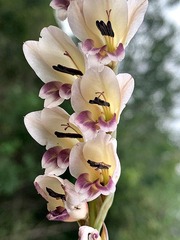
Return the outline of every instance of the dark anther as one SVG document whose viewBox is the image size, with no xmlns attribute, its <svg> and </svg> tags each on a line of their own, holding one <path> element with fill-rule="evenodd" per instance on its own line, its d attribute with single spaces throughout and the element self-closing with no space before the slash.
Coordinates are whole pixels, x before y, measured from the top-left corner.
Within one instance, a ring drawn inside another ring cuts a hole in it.
<svg viewBox="0 0 180 240">
<path fill-rule="evenodd" d="M 110 21 L 108 21 L 107 24 L 107 28 L 109 35 L 108 36 L 114 37 L 114 30 L 113 32 L 112 26 Z"/>
<path fill-rule="evenodd" d="M 96 169 L 95 170 L 104 169 L 108 169 L 112 166 L 111 165 L 103 163 L 104 162 L 95 162 L 91 160 L 88 160 L 87 162 L 91 167 L 95 167 Z"/>
<path fill-rule="evenodd" d="M 58 138 L 82 138 L 84 137 L 80 134 L 76 133 L 66 133 L 55 131 L 54 135 L 55 134 Z"/>
<path fill-rule="evenodd" d="M 110 103 L 100 99 L 101 98 L 95 97 L 94 100 L 89 100 L 89 103 L 92 104 L 97 104 L 98 105 L 110 107 Z"/>
<path fill-rule="evenodd" d="M 104 22 L 105 21 L 96 21 L 96 25 L 98 29 L 101 33 L 103 36 L 107 36 L 114 37 L 114 32 L 112 28 L 112 26 L 110 21 L 108 21 L 106 25 Z"/>
<path fill-rule="evenodd" d="M 53 69 L 60 72 L 65 73 L 72 75 L 78 75 L 82 76 L 84 74 L 79 70 L 71 68 L 58 64 L 59 65 L 55 66 L 56 65 L 52 66 Z"/>
<path fill-rule="evenodd" d="M 46 187 L 46 189 L 49 195 L 57 200 L 61 199 L 61 200 L 65 201 L 66 199 L 64 194 L 60 194 L 55 192 L 51 189 Z"/>
</svg>

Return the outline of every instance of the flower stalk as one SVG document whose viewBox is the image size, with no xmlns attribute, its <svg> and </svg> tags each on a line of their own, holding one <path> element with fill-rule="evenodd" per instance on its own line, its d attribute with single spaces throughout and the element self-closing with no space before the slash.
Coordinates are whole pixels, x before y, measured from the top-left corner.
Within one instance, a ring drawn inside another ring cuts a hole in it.
<svg viewBox="0 0 180 240">
<path fill-rule="evenodd" d="M 67 19 L 73 33 L 80 41 L 77 46 L 71 38 L 60 29 L 54 26 L 50 26 L 42 29 L 39 41 L 28 41 L 23 44 L 24 55 L 27 61 L 44 84 L 40 90 L 39 95 L 44 101 L 44 109 L 27 114 L 24 119 L 25 126 L 30 134 L 37 142 L 45 147 L 45 152 L 42 157 L 41 164 L 45 174 L 37 176 L 34 182 L 37 192 L 47 201 L 48 219 L 52 221 L 77 222 L 79 226 L 79 240 L 109 240 L 108 233 L 105 223 L 106 216 L 113 202 L 115 191 L 121 172 L 120 160 L 117 154 L 117 143 L 116 134 L 121 115 L 133 92 L 134 86 L 134 79 L 129 73 L 117 73 L 120 62 L 125 58 L 125 50 L 131 40 L 142 23 L 148 4 L 148 0 L 57 0 L 52 0 L 50 5 L 56 12 L 57 21 L 63 21 Z M 70 115 L 61 107 L 61 102 L 69 100 L 74 113 Z M 74 184 L 61 176 L 68 170 L 74 179 Z"/>
</svg>

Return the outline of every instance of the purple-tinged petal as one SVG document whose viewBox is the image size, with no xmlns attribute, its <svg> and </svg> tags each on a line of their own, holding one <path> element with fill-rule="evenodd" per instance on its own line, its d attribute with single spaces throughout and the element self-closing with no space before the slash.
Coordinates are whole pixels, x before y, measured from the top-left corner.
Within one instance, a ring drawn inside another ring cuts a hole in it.
<svg viewBox="0 0 180 240">
<path fill-rule="evenodd" d="M 95 229 L 91 227 L 87 226 L 83 225 L 85 226 L 81 226 L 79 229 L 79 233 L 78 234 L 79 238 L 77 239 L 82 240 L 101 240 L 101 238 L 99 234 L 98 230 Z"/>
<path fill-rule="evenodd" d="M 116 189 L 116 185 L 112 178 L 110 176 L 108 182 L 105 186 L 101 184 L 99 179 L 98 179 L 93 182 L 91 182 L 89 178 L 89 174 L 85 173 L 79 176 L 75 184 L 75 188 L 78 193 L 82 195 L 82 198 L 86 201 L 91 201 L 98 197 L 98 196 L 102 194 L 105 195 L 109 195 L 110 193 L 114 193 Z"/>
<path fill-rule="evenodd" d="M 39 95 L 42 99 L 45 99 L 44 106 L 44 107 L 49 108 L 55 107 L 62 103 L 64 100 L 65 99 L 69 99 L 71 95 L 71 84 L 63 84 L 60 82 L 56 81 L 52 81 L 45 84 L 43 86 L 40 90 Z"/>
<path fill-rule="evenodd" d="M 82 174 L 78 177 L 75 185 L 75 189 L 77 192 L 82 194 L 86 192 L 90 189 L 93 184 L 93 183 L 89 181 L 89 177 L 88 173 L 83 173 L 85 174 Z"/>
<path fill-rule="evenodd" d="M 100 52 L 102 48 L 103 47 L 99 48 L 95 48 L 94 45 L 94 41 L 92 39 L 89 39 L 85 40 L 82 44 L 81 42 L 80 46 L 82 50 L 85 54 L 94 55 Z"/>
<path fill-rule="evenodd" d="M 52 0 L 50 4 L 50 5 L 53 9 L 62 8 L 63 8 L 67 9 L 70 3 L 70 0 Z"/>
<path fill-rule="evenodd" d="M 53 147 L 49 149 L 44 153 L 44 154 L 42 158 L 42 168 L 46 169 L 45 170 L 45 174 L 53 174 L 57 176 L 58 176 L 64 173 L 66 170 L 69 164 L 69 157 L 70 149 L 63 149 L 60 147 Z"/>
<path fill-rule="evenodd" d="M 110 193 L 114 193 L 116 189 L 116 185 L 111 177 L 109 177 L 109 180 L 107 184 L 105 185 L 101 185 L 99 181 L 97 183 L 96 181 L 96 185 L 97 189 L 101 192 L 101 194 L 105 195 L 109 195 Z"/>
<path fill-rule="evenodd" d="M 69 6 L 70 2 L 70 0 L 52 0 L 50 4 L 51 7 L 56 10 L 56 13 L 59 20 L 64 21 L 67 17 L 67 10 Z"/>
<path fill-rule="evenodd" d="M 93 200 L 97 198 L 101 193 L 97 187 L 96 188 L 96 183 L 100 180 L 98 179 L 93 182 L 92 183 L 89 179 L 89 174 L 87 173 L 83 173 L 85 174 L 82 174 L 78 177 L 76 182 L 75 184 L 75 188 L 76 192 L 77 192 L 81 195 L 82 199 L 88 202 Z"/>
<path fill-rule="evenodd" d="M 107 54 L 111 60 L 112 61 L 116 61 L 114 62 L 121 61 L 124 59 L 125 55 L 125 51 L 122 43 L 120 43 L 117 48 L 114 52 L 107 52 Z"/>
<path fill-rule="evenodd" d="M 95 133 L 99 130 L 99 126 L 97 125 L 97 121 L 93 121 L 92 117 L 92 113 L 89 111 L 83 111 L 79 113 L 80 114 L 75 113 L 71 115 L 69 121 L 75 125 L 79 128 L 83 135 L 85 140 L 88 140 L 92 138 L 97 134 Z"/>
<path fill-rule="evenodd" d="M 62 83 L 57 81 L 53 81 L 51 82 L 45 83 L 40 90 L 39 94 L 39 98 L 40 96 L 43 100 L 44 99 L 48 96 L 52 94 L 57 91 L 58 92 L 62 85 Z"/>
<path fill-rule="evenodd" d="M 57 161 L 57 165 L 62 168 L 67 168 L 69 164 L 69 155 L 71 150 L 69 149 L 64 149 L 60 151 L 58 155 Z"/>
<path fill-rule="evenodd" d="M 113 117 L 109 121 L 105 121 L 101 115 L 98 120 L 98 124 L 100 127 L 100 129 L 106 132 L 112 132 L 116 130 L 117 126 L 118 122 L 117 124 L 116 114 L 114 113 Z"/>
<path fill-rule="evenodd" d="M 70 84 L 62 84 L 62 85 L 59 90 L 59 95 L 64 99 L 69 99 L 71 96 L 71 89 L 72 85 Z"/>
<path fill-rule="evenodd" d="M 49 212 L 48 216 L 47 214 L 47 219 L 51 221 L 57 221 L 70 222 L 74 222 L 78 220 L 71 217 L 70 216 L 65 208 L 61 207 L 57 207 L 57 209 L 53 211 Z"/>
<path fill-rule="evenodd" d="M 62 149 L 62 148 L 57 146 L 55 147 L 49 148 L 44 154 L 42 158 L 42 168 L 45 168 L 54 163 L 54 160 L 55 162 L 59 153 Z"/>
</svg>

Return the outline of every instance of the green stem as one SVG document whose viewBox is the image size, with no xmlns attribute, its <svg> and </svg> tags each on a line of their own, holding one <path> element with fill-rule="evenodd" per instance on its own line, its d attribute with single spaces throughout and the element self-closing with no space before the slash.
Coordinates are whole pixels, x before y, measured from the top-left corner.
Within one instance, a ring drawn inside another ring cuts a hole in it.
<svg viewBox="0 0 180 240">
<path fill-rule="evenodd" d="M 93 228 L 94 224 L 94 223 L 99 212 L 102 205 L 102 200 L 100 195 L 99 197 L 88 203 L 89 207 L 89 226 L 92 226 Z"/>
<path fill-rule="evenodd" d="M 114 196 L 114 194 L 111 194 L 107 196 L 104 201 L 103 204 L 102 204 L 97 216 L 93 225 L 93 227 L 99 231 L 101 230 L 103 224 L 106 217 L 108 211 L 112 204 Z"/>
</svg>

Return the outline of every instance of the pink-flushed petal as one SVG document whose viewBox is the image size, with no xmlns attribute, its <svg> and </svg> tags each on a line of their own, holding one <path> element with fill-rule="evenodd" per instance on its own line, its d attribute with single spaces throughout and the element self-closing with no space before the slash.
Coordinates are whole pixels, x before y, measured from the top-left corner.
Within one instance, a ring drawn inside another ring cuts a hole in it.
<svg viewBox="0 0 180 240">
<path fill-rule="evenodd" d="M 128 7 L 128 25 L 126 33 L 125 32 L 124 37 L 122 41 L 122 43 L 125 45 L 123 46 L 127 46 L 139 28 L 143 21 L 145 13 L 147 9 L 148 5 L 148 0 L 129 0 L 127 1 Z"/>
<path fill-rule="evenodd" d="M 110 53 L 108 51 L 107 54 L 109 57 L 111 61 L 116 61 L 114 62 L 121 61 L 124 59 L 125 55 L 125 51 L 123 47 L 122 43 L 120 43 L 115 51 Z"/>
<path fill-rule="evenodd" d="M 57 16 L 60 21 L 64 21 L 67 17 L 67 12 L 70 2 L 70 0 L 52 0 L 50 4 L 51 7 L 56 10 L 56 14 Z"/>
<path fill-rule="evenodd" d="M 59 207 L 55 210 L 50 212 L 47 216 L 48 220 L 52 221 L 56 221 L 71 222 L 76 222 L 81 219 L 85 219 L 87 215 L 87 203 L 84 203 L 83 206 L 86 209 L 78 208 L 77 206 L 77 209 L 72 211 L 68 212 L 68 209 L 63 208 Z"/>
<path fill-rule="evenodd" d="M 81 194 L 83 199 L 88 202 L 93 200 L 95 199 L 102 194 L 104 195 L 108 195 L 115 192 L 116 188 L 116 185 L 110 176 L 108 183 L 105 185 L 103 185 L 101 184 L 99 179 L 98 179 L 93 182 L 90 181 L 88 173 L 84 173 L 79 176 L 75 184 L 75 188 L 78 193 Z"/>
<path fill-rule="evenodd" d="M 44 101 L 44 107 L 47 108 L 53 108 L 59 106 L 62 102 L 63 104 L 64 99 L 58 96 L 60 95 L 57 93 L 56 93 L 52 94 L 53 95 L 47 97 Z"/>
<path fill-rule="evenodd" d="M 70 217 L 66 209 L 62 207 L 58 207 L 56 210 L 49 212 L 48 216 L 47 214 L 47 219 L 51 221 L 57 221 L 70 222 L 74 222 L 78 220 L 76 219 L 74 219 Z"/>
<path fill-rule="evenodd" d="M 114 114 L 114 116 L 109 121 L 105 121 L 102 116 L 100 118 L 99 116 L 98 123 L 98 124 L 101 130 L 105 132 L 114 132 L 117 128 L 117 123 L 118 125 L 116 114 Z"/>
<path fill-rule="evenodd" d="M 109 195 L 110 193 L 114 193 L 116 189 L 116 185 L 112 179 L 113 178 L 109 177 L 109 180 L 107 184 L 105 185 L 101 185 L 100 182 L 97 182 L 95 183 L 96 187 L 99 191 L 100 193 L 101 191 L 101 194 L 105 195 Z"/>
<path fill-rule="evenodd" d="M 131 96 L 133 92 L 134 88 L 134 80 L 130 74 L 125 73 L 123 74 L 118 74 L 117 77 L 119 84 L 121 94 L 120 107 L 120 115 L 121 113 L 125 107 Z"/>
<path fill-rule="evenodd" d="M 45 174 L 53 174 L 57 176 L 59 176 L 63 174 L 66 170 L 68 168 L 69 162 L 69 157 L 70 149 L 63 149 L 60 147 L 54 147 L 49 149 L 44 153 L 44 154 L 42 158 L 42 168 L 46 169 L 45 170 Z"/>
<path fill-rule="evenodd" d="M 80 237 L 77 239 L 82 240 L 101 240 L 101 238 L 99 234 L 98 230 L 95 229 L 91 227 L 87 226 L 83 225 L 85 226 L 81 226 L 79 229 L 78 237 Z M 103 240 L 105 240 L 104 238 Z"/>
<path fill-rule="evenodd" d="M 94 45 L 94 41 L 91 39 L 86 39 L 85 41 L 80 44 L 81 50 L 82 48 L 83 53 L 93 55 L 97 54 L 102 49 L 100 48 L 95 48 Z"/>
<path fill-rule="evenodd" d="M 39 98 L 40 96 L 43 100 L 44 99 L 49 95 L 53 94 L 54 92 L 59 91 L 60 87 L 61 89 L 62 83 L 57 81 L 51 81 L 53 82 L 49 82 L 43 85 L 40 90 L 39 94 Z"/>
<path fill-rule="evenodd" d="M 69 164 L 69 155 L 71 150 L 69 149 L 62 149 L 59 154 L 57 159 L 57 163 L 58 167 L 64 168 L 68 168 L 67 167 Z"/>
<path fill-rule="evenodd" d="M 100 180 L 98 179 L 93 182 L 92 183 L 89 179 L 89 174 L 87 173 L 83 173 L 78 177 L 76 182 L 75 183 L 75 187 L 76 191 L 80 194 L 83 200 L 88 202 L 93 200 L 97 198 L 101 193 L 97 187 L 96 186 L 96 182 L 97 182 Z"/>
<path fill-rule="evenodd" d="M 71 89 L 72 85 L 70 84 L 63 84 L 59 90 L 59 95 L 64 99 L 69 99 L 71 96 Z"/>
<path fill-rule="evenodd" d="M 60 82 L 56 81 L 52 81 L 52 82 L 45 83 L 40 90 L 39 95 L 42 99 L 45 99 L 44 103 L 44 107 L 49 108 L 57 107 L 59 105 L 65 100 L 63 99 L 69 99 L 71 96 L 71 84 L 63 84 Z"/>
<path fill-rule="evenodd" d="M 64 99 L 59 93 L 61 86 L 62 88 L 62 83 L 55 81 L 51 81 L 53 82 L 49 82 L 43 85 L 41 89 L 40 88 L 39 97 L 46 100 L 44 102 L 44 107 L 50 108 L 55 107 L 61 104 L 64 100 Z"/>
<path fill-rule="evenodd" d="M 53 81 L 59 81 L 65 83 L 72 84 L 76 77 L 69 74 L 58 71 L 52 68 L 59 64 L 71 68 L 81 70 L 79 71 L 84 72 L 85 68 L 84 57 L 80 51 L 73 42 L 69 36 L 65 34 L 62 30 L 54 26 L 50 26 L 46 28 L 43 28 L 40 34 L 41 38 L 37 41 L 26 41 L 23 45 L 23 49 L 25 57 L 29 64 L 33 69 L 36 73 L 39 78 L 45 83 Z"/>
<path fill-rule="evenodd" d="M 61 152 L 62 148 L 60 147 L 51 147 L 53 148 L 49 148 L 43 155 L 42 160 L 42 168 L 46 168 L 52 164 L 56 164 L 57 166 L 57 160 L 56 160 L 59 153 Z"/>
<path fill-rule="evenodd" d="M 70 0 L 53 0 L 50 2 L 50 6 L 54 9 L 56 9 L 63 8 L 67 10 L 68 7 L 70 3 Z"/>
<path fill-rule="evenodd" d="M 71 115 L 69 120 L 70 122 L 78 127 L 82 133 L 85 141 L 91 139 L 96 136 L 97 131 L 99 130 L 99 126 L 98 126 L 96 121 L 93 121 L 91 112 L 89 111 L 83 111 L 79 113 L 80 114 L 75 113 Z"/>
</svg>

